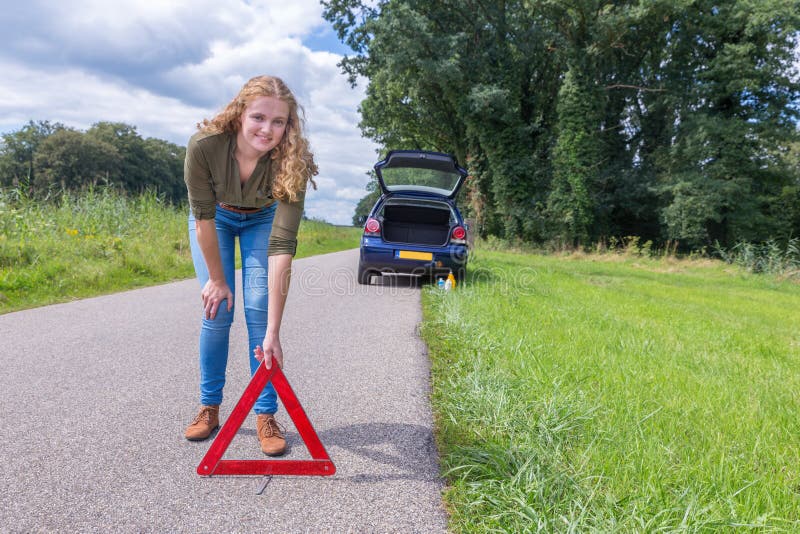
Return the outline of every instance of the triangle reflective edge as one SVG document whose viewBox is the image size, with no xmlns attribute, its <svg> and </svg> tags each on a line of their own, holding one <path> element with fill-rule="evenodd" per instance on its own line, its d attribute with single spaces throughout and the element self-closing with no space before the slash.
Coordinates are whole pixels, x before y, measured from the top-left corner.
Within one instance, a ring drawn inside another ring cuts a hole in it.
<svg viewBox="0 0 800 534">
<path fill-rule="evenodd" d="M 283 372 L 273 357 L 271 369 L 262 362 L 230 415 L 220 430 L 197 468 L 197 473 L 202 476 L 223 475 L 288 475 L 305 476 L 309 475 L 330 476 L 334 474 L 336 469 Z M 270 380 L 313 460 L 221 460 L 223 456 L 261 392 Z"/>
</svg>

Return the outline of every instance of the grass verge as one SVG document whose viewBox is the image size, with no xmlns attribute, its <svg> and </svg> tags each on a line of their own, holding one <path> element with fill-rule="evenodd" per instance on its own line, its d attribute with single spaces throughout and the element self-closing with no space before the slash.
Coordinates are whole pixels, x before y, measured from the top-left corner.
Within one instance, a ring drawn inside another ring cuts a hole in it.
<svg viewBox="0 0 800 534">
<path fill-rule="evenodd" d="M 433 287 L 423 291 L 424 314 L 423 335 L 432 356 L 432 395 L 443 471 L 449 484 L 446 496 L 453 531 L 642 532 L 683 532 L 755 529 L 762 531 L 800 531 L 800 383 L 800 285 L 746 273 L 721 262 L 636 258 L 619 255 L 562 257 L 480 251 L 464 284 L 447 294 Z"/>
<path fill-rule="evenodd" d="M 137 197 L 126 196 L 105 187 L 80 194 L 66 193 L 51 201 L 37 201 L 26 197 L 17 190 L 0 190 L 0 314 L 22 309 L 194 277 L 187 231 L 187 208 L 170 206 L 154 194 L 146 193 Z M 338 227 L 320 221 L 304 220 L 300 228 L 297 258 L 356 247 L 361 233 L 358 228 Z"/>
</svg>

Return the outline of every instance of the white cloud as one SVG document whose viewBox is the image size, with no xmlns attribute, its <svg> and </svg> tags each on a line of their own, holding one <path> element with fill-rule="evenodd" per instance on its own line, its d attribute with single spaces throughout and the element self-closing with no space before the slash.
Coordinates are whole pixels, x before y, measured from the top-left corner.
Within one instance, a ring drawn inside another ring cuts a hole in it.
<svg viewBox="0 0 800 534">
<path fill-rule="evenodd" d="M 367 172 L 376 159 L 375 145 L 359 136 L 357 107 L 363 96 L 363 87 L 352 90 L 336 64 L 342 57 L 328 51 L 312 50 L 302 42 L 328 30 L 318 0 L 287 2 L 272 0 L 225 2 L 206 0 L 160 1 L 123 0 L 115 2 L 81 0 L 63 3 L 28 2 L 18 14 L 0 14 L 0 24 L 18 29 L 9 33 L 0 57 L 0 132 L 15 130 L 31 119 L 57 121 L 83 129 L 100 120 L 120 121 L 135 125 L 141 134 L 184 144 L 199 120 L 211 116 L 231 99 L 246 80 L 257 74 L 274 74 L 285 80 L 306 110 L 307 131 L 320 168 L 319 191 L 308 193 L 306 214 L 340 224 L 349 224 L 356 203 L 366 192 Z"/>
<path fill-rule="evenodd" d="M 0 130 L 7 131 L 17 128 L 29 120 L 49 120 L 84 130 L 97 121 L 117 121 L 135 125 L 145 137 L 158 137 L 182 144 L 192 132 L 198 116 L 202 116 L 206 110 L 185 104 L 174 98 L 161 96 L 140 88 L 122 84 L 115 80 L 104 79 L 80 69 L 70 68 L 42 71 L 28 66 L 0 60 L 0 69 L 4 74 L 0 87 Z"/>
</svg>

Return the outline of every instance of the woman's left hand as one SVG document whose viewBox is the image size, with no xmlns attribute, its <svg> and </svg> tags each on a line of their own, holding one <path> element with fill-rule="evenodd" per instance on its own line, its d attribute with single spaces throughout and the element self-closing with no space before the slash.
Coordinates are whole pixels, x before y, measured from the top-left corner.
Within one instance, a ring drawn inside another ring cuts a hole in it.
<svg viewBox="0 0 800 534">
<path fill-rule="evenodd" d="M 272 364 L 273 355 L 278 364 L 279 368 L 283 369 L 283 355 L 279 337 L 276 335 L 268 335 L 264 337 L 263 346 L 257 346 L 254 350 L 254 354 L 257 360 L 260 361 L 265 360 L 267 369 L 270 369 Z"/>
</svg>

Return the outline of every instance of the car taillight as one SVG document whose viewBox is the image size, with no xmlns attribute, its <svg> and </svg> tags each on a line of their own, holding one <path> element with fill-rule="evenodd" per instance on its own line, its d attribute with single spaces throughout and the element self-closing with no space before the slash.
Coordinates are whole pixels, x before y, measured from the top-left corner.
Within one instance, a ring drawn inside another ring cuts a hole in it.
<svg viewBox="0 0 800 534">
<path fill-rule="evenodd" d="M 451 242 L 464 243 L 466 236 L 466 229 L 461 226 L 457 226 L 452 229 L 451 235 Z"/>
<path fill-rule="evenodd" d="M 377 219 L 369 218 L 366 222 L 364 230 L 364 235 L 376 236 L 380 235 L 380 223 Z"/>
</svg>

